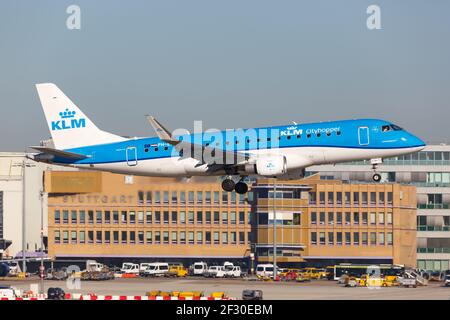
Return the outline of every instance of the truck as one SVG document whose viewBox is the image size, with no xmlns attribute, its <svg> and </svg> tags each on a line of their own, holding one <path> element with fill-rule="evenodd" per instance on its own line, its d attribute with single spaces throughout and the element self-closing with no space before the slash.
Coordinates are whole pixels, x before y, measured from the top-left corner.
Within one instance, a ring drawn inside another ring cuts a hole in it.
<svg viewBox="0 0 450 320">
<path fill-rule="evenodd" d="M 86 269 L 79 274 L 79 275 L 75 273 L 73 276 L 78 277 L 78 276 L 83 280 L 109 280 L 114 279 L 114 273 L 106 266 L 94 260 L 87 260 L 86 263 Z"/>
</svg>

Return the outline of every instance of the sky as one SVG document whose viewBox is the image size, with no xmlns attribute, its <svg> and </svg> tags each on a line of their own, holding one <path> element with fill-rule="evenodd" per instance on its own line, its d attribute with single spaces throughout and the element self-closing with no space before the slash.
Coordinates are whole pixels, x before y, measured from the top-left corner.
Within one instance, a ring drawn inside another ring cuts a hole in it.
<svg viewBox="0 0 450 320">
<path fill-rule="evenodd" d="M 21 151 L 50 137 L 34 84 L 45 82 L 54 82 L 103 130 L 126 136 L 155 136 L 145 117 L 146 113 L 154 116 L 169 129 L 184 128 L 192 130 L 194 120 L 202 120 L 204 129 L 242 128 L 357 118 L 380 118 L 394 122 L 428 142 L 450 142 L 450 18 L 450 0 L 401 0 L 391 1 L 371 0 L 313 0 L 309 1 L 289 0 L 177 0 L 95 0 L 43 0 L 37 1 L 1 0 L 0 8 L 0 151 Z M 368 5 L 377 4 L 381 11 L 381 30 L 369 30 L 366 25 Z M 69 30 L 66 25 L 69 14 L 65 11 L 73 3 L 81 8 L 81 30 Z"/>
</svg>

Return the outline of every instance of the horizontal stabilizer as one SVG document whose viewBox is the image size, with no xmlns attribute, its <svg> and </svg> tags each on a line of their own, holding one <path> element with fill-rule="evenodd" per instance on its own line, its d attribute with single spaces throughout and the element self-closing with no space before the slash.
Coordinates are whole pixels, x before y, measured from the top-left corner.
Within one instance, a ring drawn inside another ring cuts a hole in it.
<svg viewBox="0 0 450 320">
<path fill-rule="evenodd" d="M 68 159 L 75 160 L 82 160 L 88 158 L 88 156 L 80 154 L 69 152 L 51 148 L 46 147 L 34 146 L 33 146 L 29 148 L 31 148 L 43 153 L 55 156 L 55 157 Z"/>
</svg>

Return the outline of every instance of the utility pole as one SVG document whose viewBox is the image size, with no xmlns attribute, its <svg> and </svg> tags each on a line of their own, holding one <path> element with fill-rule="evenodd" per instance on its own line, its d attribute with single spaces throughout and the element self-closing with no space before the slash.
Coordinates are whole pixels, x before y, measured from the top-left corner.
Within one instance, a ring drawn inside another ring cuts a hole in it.
<svg viewBox="0 0 450 320">
<path fill-rule="evenodd" d="M 41 242 L 40 246 L 41 260 L 39 274 L 41 279 L 40 284 L 40 293 L 43 294 L 44 292 L 44 269 L 45 271 L 44 264 L 44 246 L 43 242 L 44 232 L 44 208 L 45 192 L 44 190 L 40 192 L 41 204 L 41 227 L 40 238 Z"/>
<path fill-rule="evenodd" d="M 276 178 L 274 178 L 273 183 L 273 279 L 275 280 L 277 276 L 277 263 L 276 259 L 277 251 L 277 242 L 276 229 L 277 225 L 276 212 L 276 192 L 277 188 L 276 183 Z"/>
<path fill-rule="evenodd" d="M 26 247 L 26 189 L 26 164 L 27 166 L 26 159 L 26 154 L 25 156 L 22 165 L 23 171 L 22 169 L 23 174 L 22 179 L 22 271 L 25 275 L 26 273 L 26 259 L 25 255 Z"/>
</svg>

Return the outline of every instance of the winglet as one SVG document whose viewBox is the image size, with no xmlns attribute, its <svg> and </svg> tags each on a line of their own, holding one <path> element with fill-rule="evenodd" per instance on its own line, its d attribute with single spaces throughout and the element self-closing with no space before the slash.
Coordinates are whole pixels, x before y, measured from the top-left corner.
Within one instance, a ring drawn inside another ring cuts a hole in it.
<svg viewBox="0 0 450 320">
<path fill-rule="evenodd" d="M 159 138 L 163 141 L 173 145 L 180 143 L 180 141 L 172 137 L 171 133 L 161 124 L 152 116 L 148 115 L 146 117 L 148 121 L 155 131 Z"/>
</svg>

